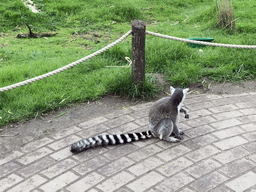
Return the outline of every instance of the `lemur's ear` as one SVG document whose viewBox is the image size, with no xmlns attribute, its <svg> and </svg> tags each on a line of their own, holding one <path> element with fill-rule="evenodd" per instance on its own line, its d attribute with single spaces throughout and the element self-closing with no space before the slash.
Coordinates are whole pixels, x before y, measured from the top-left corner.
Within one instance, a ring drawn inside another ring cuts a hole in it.
<svg viewBox="0 0 256 192">
<path fill-rule="evenodd" d="M 183 94 L 186 94 L 189 90 L 189 88 L 185 88 L 187 89 L 183 89 Z"/>
<path fill-rule="evenodd" d="M 174 89 L 171 85 L 170 88 L 171 95 L 174 93 L 175 89 L 175 87 Z"/>
</svg>

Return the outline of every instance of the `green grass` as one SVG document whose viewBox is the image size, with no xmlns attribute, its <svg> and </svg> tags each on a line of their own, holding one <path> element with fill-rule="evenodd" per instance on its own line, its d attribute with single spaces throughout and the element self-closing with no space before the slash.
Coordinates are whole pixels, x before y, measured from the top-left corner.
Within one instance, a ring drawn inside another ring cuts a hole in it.
<svg viewBox="0 0 256 192">
<path fill-rule="evenodd" d="M 223 30 L 216 28 L 217 17 L 214 1 L 202 0 L 177 0 L 173 1 L 153 0 L 126 0 L 122 1 L 94 0 L 83 1 L 79 0 L 60 0 L 56 1 L 48 0 L 34 0 L 42 12 L 38 14 L 33 13 L 18 0 L 1 0 L 0 5 L 0 86 L 3 87 L 41 75 L 66 65 L 94 52 L 112 42 L 131 29 L 131 20 L 136 19 L 147 21 L 147 30 L 184 38 L 197 37 L 213 37 L 217 43 L 242 44 L 255 45 L 256 2 L 252 0 L 238 1 L 233 2 L 237 30 L 233 31 Z M 105 66 L 124 66 L 128 64 L 124 57 L 131 57 L 131 37 L 128 37 L 124 42 L 95 57 L 68 70 L 48 78 L 0 94 L 0 126 L 8 123 L 27 119 L 39 114 L 55 110 L 59 108 L 79 102 L 97 99 L 106 94 L 118 94 L 126 97 L 148 99 L 156 94 L 155 78 L 147 75 L 145 83 L 140 86 L 135 86 L 131 80 L 131 68 L 113 67 L 109 68 Z M 205 47 L 201 50 L 191 48 L 187 44 L 147 35 L 146 40 L 146 73 L 163 73 L 173 86 L 185 87 L 192 83 L 199 82 L 203 80 L 220 82 L 227 81 L 233 82 L 254 79 L 256 75 L 255 50 L 233 49 L 214 47 Z M 18 33 L 27 33 L 28 29 L 23 22 L 27 22 L 35 33 L 44 32 L 58 32 L 57 36 L 49 38 L 27 39 L 19 39 L 15 38 Z M 99 33 L 102 37 L 97 37 L 93 33 Z"/>
</svg>

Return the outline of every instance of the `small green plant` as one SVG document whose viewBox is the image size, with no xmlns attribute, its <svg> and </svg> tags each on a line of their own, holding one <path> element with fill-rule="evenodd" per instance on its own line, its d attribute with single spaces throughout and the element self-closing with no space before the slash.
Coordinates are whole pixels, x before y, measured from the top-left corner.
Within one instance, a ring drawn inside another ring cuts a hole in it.
<svg viewBox="0 0 256 192">
<path fill-rule="evenodd" d="M 157 92 L 160 88 L 157 88 L 156 79 L 151 75 L 146 74 L 145 81 L 138 85 L 132 83 L 132 78 L 131 71 L 127 71 L 123 76 L 117 76 L 115 81 L 114 81 L 108 86 L 107 91 L 114 94 L 118 95 L 123 96 L 130 99 L 138 99 L 149 100 L 155 97 Z M 129 69 L 126 70 L 130 70 L 130 67 Z"/>
<path fill-rule="evenodd" d="M 232 0 L 216 0 L 216 8 L 218 13 L 217 14 L 218 19 L 217 26 L 218 27 L 220 28 L 234 30 L 235 28 L 234 10 L 232 4 Z"/>
</svg>

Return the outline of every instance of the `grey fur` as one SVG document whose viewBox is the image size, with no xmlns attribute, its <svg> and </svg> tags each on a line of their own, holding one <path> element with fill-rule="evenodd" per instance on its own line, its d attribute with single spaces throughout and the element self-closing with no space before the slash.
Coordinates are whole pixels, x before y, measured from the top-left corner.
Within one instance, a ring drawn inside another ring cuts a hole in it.
<svg viewBox="0 0 256 192">
<path fill-rule="evenodd" d="M 189 115 L 185 109 L 181 108 L 183 102 L 185 98 L 186 94 L 189 89 L 185 89 L 177 88 L 170 87 L 171 95 L 171 97 L 166 97 L 159 100 L 155 102 L 151 109 L 149 113 L 149 128 L 153 133 L 154 136 L 169 142 L 177 142 L 184 138 L 183 137 L 182 135 L 185 134 L 180 130 L 179 129 L 177 125 L 179 120 L 179 113 L 181 112 L 185 114 L 185 118 L 189 118 Z M 174 134 L 174 137 L 170 135 Z"/>
</svg>

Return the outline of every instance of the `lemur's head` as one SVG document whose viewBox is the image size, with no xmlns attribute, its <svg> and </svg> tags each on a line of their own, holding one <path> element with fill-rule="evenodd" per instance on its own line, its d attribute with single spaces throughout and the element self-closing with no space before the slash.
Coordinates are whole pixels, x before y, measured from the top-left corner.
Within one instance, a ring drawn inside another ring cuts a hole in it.
<svg viewBox="0 0 256 192">
<path fill-rule="evenodd" d="M 181 105 L 185 98 L 187 93 L 189 90 L 189 88 L 184 89 L 180 88 L 175 88 L 171 86 L 170 87 L 171 97 L 175 102 L 177 105 Z"/>
</svg>

